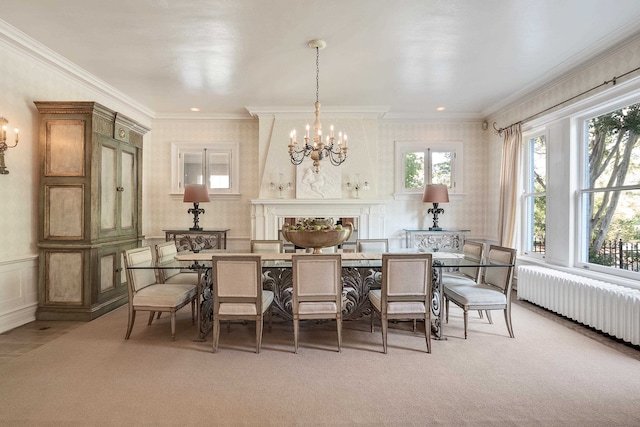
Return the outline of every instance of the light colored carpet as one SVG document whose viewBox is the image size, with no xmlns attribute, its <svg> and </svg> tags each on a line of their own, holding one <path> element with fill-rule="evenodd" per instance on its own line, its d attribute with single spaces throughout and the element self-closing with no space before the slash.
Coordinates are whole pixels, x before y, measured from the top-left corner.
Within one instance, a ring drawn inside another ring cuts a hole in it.
<svg viewBox="0 0 640 427">
<path fill-rule="evenodd" d="M 390 331 L 388 355 L 382 354 L 380 332 L 369 333 L 368 320 L 344 323 L 343 353 L 336 352 L 335 324 L 302 324 L 300 354 L 293 354 L 292 324 L 276 323 L 272 332 L 265 331 L 261 354 L 254 354 L 254 326 L 234 324 L 229 334 L 224 326 L 218 354 L 211 353 L 211 337 L 204 343 L 194 342 L 195 328 L 190 325 L 189 309 L 180 311 L 176 342 L 171 342 L 168 316 L 146 327 L 146 316 L 140 316 L 129 341 L 123 340 L 128 316 L 125 306 L 82 326 L 0 367 L 0 425 L 159 425 L 310 426 L 357 425 L 365 426 L 488 425 L 603 426 L 640 425 L 640 363 L 635 359 L 561 325 L 519 305 L 513 305 L 514 339 L 509 339 L 502 315 L 495 311 L 493 326 L 471 313 L 468 341 L 463 339 L 462 312 L 455 307 L 445 331 L 448 341 L 432 341 L 432 354 L 426 354 L 423 334 L 412 334 L 409 324 L 396 324 Z"/>
</svg>

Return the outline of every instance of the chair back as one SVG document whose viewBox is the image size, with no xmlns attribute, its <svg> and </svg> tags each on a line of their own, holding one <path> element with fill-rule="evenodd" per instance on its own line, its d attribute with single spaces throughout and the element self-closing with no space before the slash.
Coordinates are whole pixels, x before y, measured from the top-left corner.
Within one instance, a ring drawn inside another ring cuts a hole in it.
<svg viewBox="0 0 640 427">
<path fill-rule="evenodd" d="M 382 310 L 394 311 L 392 306 L 397 305 L 399 309 L 404 304 L 408 302 L 419 302 L 428 307 L 428 301 L 431 297 L 432 283 L 432 255 L 427 253 L 422 253 L 418 254 L 382 254 L 382 302 L 381 306 Z"/>
<path fill-rule="evenodd" d="M 334 301 L 340 308 L 341 304 L 341 254 L 303 254 L 301 255 L 292 255 L 292 262 L 294 305 L 301 301 Z"/>
<path fill-rule="evenodd" d="M 251 253 L 283 253 L 283 242 L 280 240 L 251 240 Z"/>
<path fill-rule="evenodd" d="M 470 259 L 476 261 L 480 261 L 483 257 L 484 248 L 484 244 L 480 242 L 470 241 L 465 241 L 462 251 L 466 259 Z M 480 266 L 474 267 L 459 267 L 460 274 L 461 273 L 477 282 L 479 278 Z"/>
<path fill-rule="evenodd" d="M 257 255 L 213 255 L 212 260 L 212 275 L 214 310 L 216 313 L 221 304 L 235 304 L 232 310 L 240 314 L 262 314 L 262 278 L 261 257 Z M 252 313 L 247 313 L 248 309 Z"/>
<path fill-rule="evenodd" d="M 388 252 L 388 239 L 356 239 L 356 252 L 373 253 L 383 253 Z"/>
<path fill-rule="evenodd" d="M 123 257 L 125 265 L 129 290 L 131 296 L 140 290 L 146 287 L 157 283 L 151 250 L 152 249 L 148 246 L 138 248 L 123 250 Z M 130 267 L 149 267 L 147 268 L 130 269 Z"/>
<path fill-rule="evenodd" d="M 489 262 L 494 262 L 502 264 L 512 264 L 508 267 L 485 267 L 484 278 L 484 283 L 500 288 L 509 297 L 511 289 L 513 273 L 516 255 L 516 250 L 511 248 L 503 247 L 495 245 L 490 245 L 487 258 L 488 258 Z"/>
<path fill-rule="evenodd" d="M 159 268 L 158 271 L 161 282 L 166 282 L 167 280 L 180 272 L 180 264 L 175 258 L 178 252 L 175 243 L 171 241 L 170 241 L 155 245 L 156 257 L 156 267 L 177 267 L 175 268 Z"/>
</svg>

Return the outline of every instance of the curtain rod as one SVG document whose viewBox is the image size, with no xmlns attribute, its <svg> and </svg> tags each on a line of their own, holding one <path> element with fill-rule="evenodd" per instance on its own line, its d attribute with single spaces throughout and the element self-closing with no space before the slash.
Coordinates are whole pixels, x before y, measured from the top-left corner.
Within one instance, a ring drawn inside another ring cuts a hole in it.
<svg viewBox="0 0 640 427">
<path fill-rule="evenodd" d="M 562 101 L 546 109 L 525 118 L 508 126 L 500 128 L 496 128 L 496 122 L 493 123 L 493 127 L 495 131 L 498 135 L 502 135 L 503 131 L 515 125 L 524 123 L 553 109 L 588 93 L 599 88 L 607 85 L 611 83 L 614 85 L 617 83 L 617 80 L 637 71 L 640 70 L 640 66 L 636 68 L 618 76 L 614 77 L 610 80 L 604 81 L 604 82 L 568 99 Z"/>
</svg>

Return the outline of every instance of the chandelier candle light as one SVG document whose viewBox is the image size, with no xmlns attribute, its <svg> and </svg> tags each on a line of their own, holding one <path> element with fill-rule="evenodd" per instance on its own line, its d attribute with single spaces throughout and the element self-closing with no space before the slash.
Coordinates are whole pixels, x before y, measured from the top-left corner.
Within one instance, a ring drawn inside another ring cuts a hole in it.
<svg viewBox="0 0 640 427">
<path fill-rule="evenodd" d="M 310 128 L 307 124 L 302 146 L 298 145 L 297 140 L 297 134 L 295 129 L 290 132 L 290 141 L 288 146 L 291 162 L 295 165 L 301 164 L 305 157 L 309 157 L 313 160 L 314 172 L 318 174 L 319 170 L 320 161 L 328 157 L 332 165 L 337 166 L 346 160 L 348 148 L 347 145 L 347 135 L 338 132 L 337 142 L 334 133 L 334 128 L 332 124 L 329 133 L 324 142 L 322 138 L 322 127 L 319 117 L 320 113 L 319 92 L 319 50 L 326 47 L 325 41 L 321 40 L 312 40 L 307 44 L 311 47 L 316 49 L 316 94 L 314 132 L 311 144 L 310 141 Z"/>
<path fill-rule="evenodd" d="M 429 230 L 436 231 L 440 231 L 443 229 L 438 226 L 438 215 L 444 213 L 444 209 L 438 207 L 438 203 L 448 203 L 449 199 L 447 186 L 443 184 L 431 184 L 425 186 L 423 196 L 423 202 L 427 203 L 429 202 L 433 203 L 433 208 L 429 208 L 427 212 L 433 214 L 433 226 L 429 228 Z"/>
</svg>

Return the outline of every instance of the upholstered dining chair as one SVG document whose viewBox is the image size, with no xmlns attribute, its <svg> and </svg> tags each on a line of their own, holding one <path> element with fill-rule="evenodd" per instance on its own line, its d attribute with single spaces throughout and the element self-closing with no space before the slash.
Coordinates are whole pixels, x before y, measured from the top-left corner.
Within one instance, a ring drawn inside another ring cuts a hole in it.
<svg viewBox="0 0 640 427">
<path fill-rule="evenodd" d="M 480 279 L 480 262 L 484 255 L 484 249 L 485 245 L 481 242 L 466 240 L 463 245 L 462 251 L 466 259 L 477 261 L 479 263 L 475 266 L 468 266 L 460 267 L 456 272 L 443 272 L 441 279 L 443 289 L 448 286 L 471 285 L 476 285 Z M 479 315 L 482 319 L 482 311 L 479 311 Z M 448 311 L 446 315 L 448 317 Z"/>
<path fill-rule="evenodd" d="M 192 311 L 192 324 L 195 324 L 195 305 L 197 298 L 197 288 L 195 284 L 169 284 L 159 283 L 156 276 L 151 249 L 149 246 L 132 249 L 123 251 L 123 255 L 126 271 L 128 285 L 129 307 L 129 315 L 128 326 L 125 339 L 129 339 L 135 321 L 136 313 L 140 311 L 150 311 L 148 325 L 151 325 L 155 313 L 166 312 L 171 313 L 171 336 L 175 341 L 176 317 L 176 311 L 190 303 Z"/>
<path fill-rule="evenodd" d="M 251 240 L 250 245 L 252 253 L 283 253 L 283 242 L 280 240 Z"/>
<path fill-rule="evenodd" d="M 174 258 L 177 254 L 177 248 L 173 240 L 155 245 L 156 259 L 156 265 L 158 271 L 158 275 L 161 283 L 184 284 L 198 284 L 198 273 L 194 271 L 186 271 L 180 268 L 180 263 Z"/>
<path fill-rule="evenodd" d="M 341 352 L 342 342 L 342 293 L 341 254 L 302 254 L 292 256 L 293 292 L 293 305 L 294 345 L 295 353 L 298 353 L 299 333 L 299 321 L 307 319 L 336 319 L 338 346 L 338 351 Z"/>
<path fill-rule="evenodd" d="M 490 323 L 493 323 L 491 318 L 490 311 L 495 310 L 503 310 L 506 324 L 510 338 L 514 337 L 511 318 L 511 297 L 512 281 L 516 255 L 515 249 L 494 245 L 490 245 L 487 257 L 489 263 L 504 264 L 505 266 L 485 266 L 483 278 L 478 285 L 467 285 L 449 286 L 444 288 L 448 316 L 449 308 L 449 302 L 452 302 L 464 310 L 464 336 L 467 340 L 468 316 L 468 310 L 485 310 Z"/>
<path fill-rule="evenodd" d="M 220 334 L 220 320 L 254 320 L 256 324 L 256 353 L 260 353 L 265 312 L 269 309 L 269 325 L 271 325 L 271 307 L 274 297 L 274 292 L 267 290 L 263 290 L 262 279 L 262 267 L 260 255 L 212 255 L 213 308 L 213 352 L 217 352 Z"/>
<path fill-rule="evenodd" d="M 388 239 L 356 239 L 356 252 L 369 253 L 383 253 L 388 252 L 388 245 L 389 247 Z"/>
<path fill-rule="evenodd" d="M 388 321 L 392 319 L 420 319 L 425 321 L 425 334 L 427 353 L 431 353 L 431 322 L 430 317 L 431 311 L 429 303 L 432 292 L 432 255 L 427 253 L 418 254 L 382 254 L 382 278 L 381 289 L 372 289 L 368 294 L 372 309 L 371 316 L 371 331 L 374 332 L 374 314 L 379 316 L 381 320 L 382 337 L 384 354 L 387 354 Z"/>
</svg>

